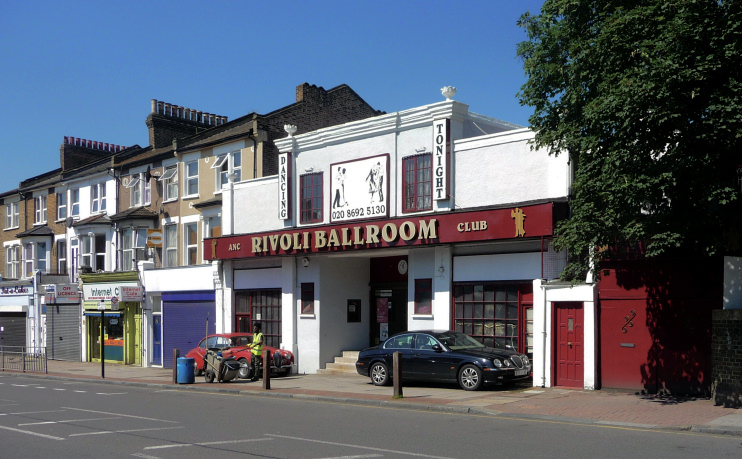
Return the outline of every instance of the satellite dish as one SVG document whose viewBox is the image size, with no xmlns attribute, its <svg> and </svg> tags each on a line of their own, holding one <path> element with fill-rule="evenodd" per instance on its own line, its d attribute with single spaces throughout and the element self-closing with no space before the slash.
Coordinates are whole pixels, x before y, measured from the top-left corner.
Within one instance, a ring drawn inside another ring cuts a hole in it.
<svg viewBox="0 0 742 459">
<path fill-rule="evenodd" d="M 71 217 L 67 217 L 67 218 L 65 221 L 65 225 L 67 228 L 71 228 L 74 222 L 74 219 Z"/>
</svg>

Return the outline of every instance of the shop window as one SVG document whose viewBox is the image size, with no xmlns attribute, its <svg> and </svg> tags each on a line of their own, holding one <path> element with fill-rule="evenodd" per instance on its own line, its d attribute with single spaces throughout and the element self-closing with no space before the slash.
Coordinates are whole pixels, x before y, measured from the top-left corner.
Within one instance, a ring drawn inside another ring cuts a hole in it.
<svg viewBox="0 0 742 459">
<path fill-rule="evenodd" d="M 301 283 L 301 314 L 315 314 L 314 306 L 315 302 L 314 283 Z"/>
<path fill-rule="evenodd" d="M 281 302 L 282 293 L 281 289 L 257 289 L 255 290 L 243 290 L 235 292 L 236 319 L 235 328 L 236 332 L 252 333 L 252 322 L 260 322 L 264 336 L 264 344 L 268 346 L 279 347 L 282 341 Z"/>
<path fill-rule="evenodd" d="M 6 222 L 5 229 L 15 228 L 19 227 L 19 204 L 20 203 L 16 202 L 6 204 Z"/>
<path fill-rule="evenodd" d="M 323 218 L 322 210 L 323 208 L 323 173 L 313 173 L 300 176 L 300 223 L 315 223 L 322 222 Z"/>
<path fill-rule="evenodd" d="M 403 159 L 403 211 L 406 212 L 426 210 L 432 209 L 432 154 L 422 154 L 409 157 Z"/>
<path fill-rule="evenodd" d="M 487 346 L 491 346 L 516 350 L 523 352 L 523 343 L 519 343 L 519 317 L 521 306 L 521 293 L 532 287 L 528 285 L 498 284 L 454 284 L 454 330 L 473 336 Z"/>
<path fill-rule="evenodd" d="M 415 279 L 415 314 L 432 314 L 432 279 Z"/>
</svg>

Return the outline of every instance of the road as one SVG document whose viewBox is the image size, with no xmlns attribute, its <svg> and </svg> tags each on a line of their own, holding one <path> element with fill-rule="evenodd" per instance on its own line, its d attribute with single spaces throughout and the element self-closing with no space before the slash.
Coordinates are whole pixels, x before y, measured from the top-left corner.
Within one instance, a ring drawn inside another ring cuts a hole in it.
<svg viewBox="0 0 742 459">
<path fill-rule="evenodd" d="M 183 390 L 7 376 L 0 378 L 0 458 L 130 458 L 171 459 L 215 457 L 222 458 L 488 458 L 605 458 L 648 457 L 657 458 L 742 457 L 742 438 L 731 436 L 717 436 L 686 432 L 673 432 L 454 413 L 419 411 L 324 402 Z"/>
</svg>

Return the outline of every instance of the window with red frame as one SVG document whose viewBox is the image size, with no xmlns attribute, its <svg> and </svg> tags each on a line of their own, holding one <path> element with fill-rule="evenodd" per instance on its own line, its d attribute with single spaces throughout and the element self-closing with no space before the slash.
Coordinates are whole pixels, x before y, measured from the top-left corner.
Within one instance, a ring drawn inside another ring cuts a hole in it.
<svg viewBox="0 0 742 459">
<path fill-rule="evenodd" d="M 409 157 L 403 159 L 403 211 L 408 212 L 432 209 L 432 154 L 422 154 Z"/>
<path fill-rule="evenodd" d="M 311 223 L 322 222 L 323 193 L 322 189 L 323 177 L 322 173 L 305 174 L 300 177 L 300 223 Z"/>
<path fill-rule="evenodd" d="M 432 279 L 415 279 L 415 314 L 432 314 Z"/>
<path fill-rule="evenodd" d="M 301 283 L 301 314 L 314 314 L 314 283 Z"/>
</svg>

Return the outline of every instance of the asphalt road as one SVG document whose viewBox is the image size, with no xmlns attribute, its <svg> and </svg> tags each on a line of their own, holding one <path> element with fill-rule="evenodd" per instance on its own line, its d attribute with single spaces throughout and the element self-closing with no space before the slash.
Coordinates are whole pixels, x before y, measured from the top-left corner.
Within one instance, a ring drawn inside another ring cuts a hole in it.
<svg viewBox="0 0 742 459">
<path fill-rule="evenodd" d="M 196 392 L 154 388 L 17 377 L 0 377 L 0 458 L 104 458 L 131 457 L 168 459 L 195 458 L 445 458 L 604 458 L 648 457 L 655 458 L 742 457 L 742 443 L 738 437 L 646 430 L 627 427 L 584 425 L 563 422 L 497 418 L 469 414 L 432 412 L 219 393 Z"/>
</svg>

